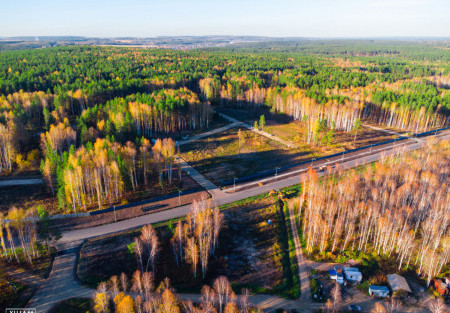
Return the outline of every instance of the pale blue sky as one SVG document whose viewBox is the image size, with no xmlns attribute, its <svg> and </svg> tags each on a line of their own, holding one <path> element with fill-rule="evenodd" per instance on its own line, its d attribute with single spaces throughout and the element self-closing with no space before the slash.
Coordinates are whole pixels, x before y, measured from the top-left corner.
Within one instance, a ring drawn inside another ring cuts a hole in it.
<svg viewBox="0 0 450 313">
<path fill-rule="evenodd" d="M 257 1 L 251 0 L 189 0 L 185 1 L 179 0 L 130 0 L 126 1 L 106 0 L 0 0 L 0 36 L 76 35 L 105 37 L 118 36 L 144 37 L 186 35 L 247 35 L 305 37 L 368 37 L 391 36 L 450 36 L 450 0 L 312 0 L 308 1 L 298 0 Z"/>
</svg>

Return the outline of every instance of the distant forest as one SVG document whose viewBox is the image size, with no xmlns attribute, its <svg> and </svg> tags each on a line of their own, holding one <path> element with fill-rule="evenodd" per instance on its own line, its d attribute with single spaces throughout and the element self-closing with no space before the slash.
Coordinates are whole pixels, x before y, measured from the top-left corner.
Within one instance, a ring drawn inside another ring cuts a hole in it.
<svg viewBox="0 0 450 313">
<path fill-rule="evenodd" d="M 214 106 L 255 108 L 265 107 L 302 122 L 307 130 L 307 143 L 314 141 L 316 132 L 324 129 L 350 131 L 363 119 L 388 127 L 414 133 L 447 126 L 450 107 L 450 51 L 448 42 L 341 41 L 251 42 L 232 46 L 184 51 L 174 50 L 86 46 L 73 46 L 0 52 L 0 172 L 5 174 L 27 169 L 40 168 L 49 187 L 58 198 L 61 210 L 75 212 L 117 201 L 123 193 L 156 180 L 161 187 L 173 183 L 173 157 L 175 153 L 174 134 L 207 128 L 214 116 Z"/>
</svg>

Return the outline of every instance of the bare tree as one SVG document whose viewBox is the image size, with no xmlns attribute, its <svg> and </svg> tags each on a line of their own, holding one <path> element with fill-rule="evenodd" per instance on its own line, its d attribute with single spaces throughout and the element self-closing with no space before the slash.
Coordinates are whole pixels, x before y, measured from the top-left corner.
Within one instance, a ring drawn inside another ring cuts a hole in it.
<svg viewBox="0 0 450 313">
<path fill-rule="evenodd" d="M 246 288 L 245 287 L 242 291 L 242 293 L 239 299 L 239 309 L 241 313 L 248 313 L 250 308 L 249 299 L 249 290 Z"/>
<path fill-rule="evenodd" d="M 331 298 L 333 306 L 332 309 L 333 313 L 337 312 L 340 309 L 342 301 L 341 289 L 339 284 L 337 283 L 336 282 L 330 293 Z"/>
<path fill-rule="evenodd" d="M 122 290 L 124 293 L 128 292 L 129 286 L 128 278 L 125 273 L 122 273 L 120 276 L 120 281 Z"/>
<path fill-rule="evenodd" d="M 132 284 L 131 291 L 134 293 L 143 294 L 143 285 L 141 272 L 138 270 L 137 270 L 133 273 L 132 278 Z"/>
<path fill-rule="evenodd" d="M 108 289 L 108 287 L 106 283 L 105 282 L 101 282 L 98 286 L 97 288 L 97 292 L 102 293 L 106 293 Z"/>
<path fill-rule="evenodd" d="M 186 261 L 192 265 L 193 272 L 194 276 L 194 278 L 196 277 L 197 267 L 199 255 L 198 248 L 194 237 L 189 237 L 187 240 L 186 249 L 185 253 Z"/>
<path fill-rule="evenodd" d="M 142 274 L 142 280 L 144 291 L 144 298 L 148 301 L 151 297 L 152 292 L 154 288 L 154 278 L 153 273 L 149 272 L 146 272 Z"/>
<path fill-rule="evenodd" d="M 145 225 L 141 230 L 141 234 L 139 238 L 145 246 L 148 252 L 148 256 L 146 268 L 146 271 L 148 271 L 148 266 L 150 262 L 150 261 L 151 241 L 153 236 L 155 233 L 155 231 L 153 227 L 149 224 L 150 225 Z"/>
<path fill-rule="evenodd" d="M 143 262 L 142 257 L 143 251 L 143 247 L 140 239 L 136 237 L 134 240 L 134 251 L 136 254 L 138 258 L 140 264 L 141 270 L 141 272 L 144 272 L 143 267 Z"/>
<path fill-rule="evenodd" d="M 154 234 L 151 238 L 151 243 L 150 241 L 151 248 L 149 252 L 150 256 L 151 263 L 152 267 L 152 271 L 155 272 L 155 264 L 156 256 L 159 250 L 159 243 L 158 238 L 156 234 Z"/>
<path fill-rule="evenodd" d="M 184 310 L 185 313 L 196 313 L 197 311 L 193 304 L 191 300 L 187 300 L 182 302 L 182 306 Z"/>
<path fill-rule="evenodd" d="M 436 298 L 432 300 L 431 300 L 428 305 L 429 310 L 433 313 L 444 313 L 446 310 L 446 306 L 442 298 Z"/>
<path fill-rule="evenodd" d="M 216 248 L 218 245 L 218 239 L 220 231 L 223 226 L 224 222 L 224 214 L 219 211 L 218 207 L 216 207 L 213 212 L 213 246 L 212 253 L 214 253 Z"/>
<path fill-rule="evenodd" d="M 216 297 L 215 290 L 210 287 L 206 285 L 205 284 L 202 288 L 201 293 L 201 306 L 204 312 L 207 313 L 211 313 L 215 311 L 214 304 Z"/>
<path fill-rule="evenodd" d="M 385 305 L 387 313 L 394 313 L 399 312 L 400 309 L 402 305 L 400 301 L 394 298 L 390 298 L 392 299 L 385 304 Z"/>
<path fill-rule="evenodd" d="M 213 285 L 216 293 L 217 301 L 219 309 L 219 312 L 222 313 L 224 307 L 232 296 L 233 292 L 231 286 L 231 285 L 228 280 L 225 276 L 220 276 L 214 281 Z"/>
<path fill-rule="evenodd" d="M 174 238 L 174 244 L 176 244 L 178 248 L 178 252 L 180 255 L 180 262 L 183 258 L 183 246 L 184 238 L 183 234 L 184 234 L 182 222 L 180 221 L 179 220 L 175 229 Z"/>
<path fill-rule="evenodd" d="M 118 277 L 114 275 L 114 276 L 111 277 L 108 284 L 109 290 L 110 294 L 111 292 L 111 297 L 114 299 L 120 292 L 119 285 L 119 281 Z"/>
<path fill-rule="evenodd" d="M 143 301 L 141 295 L 140 295 L 136 296 L 136 297 L 134 301 L 135 307 L 135 313 L 143 313 L 144 311 L 143 305 Z"/>
</svg>

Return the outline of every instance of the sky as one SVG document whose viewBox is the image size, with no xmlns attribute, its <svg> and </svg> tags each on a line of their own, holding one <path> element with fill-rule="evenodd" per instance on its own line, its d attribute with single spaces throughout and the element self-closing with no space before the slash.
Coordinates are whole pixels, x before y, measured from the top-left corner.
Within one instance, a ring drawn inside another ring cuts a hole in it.
<svg viewBox="0 0 450 313">
<path fill-rule="evenodd" d="M 123 0 L 0 0 L 0 37 L 19 36 L 65 36 L 70 35 L 92 37 L 146 37 L 192 35 L 247 35 L 281 37 L 382 37 L 405 36 L 431 36 L 435 37 L 450 36 L 450 0 L 278 0 L 274 1 L 260 0 L 159 0 Z"/>
</svg>

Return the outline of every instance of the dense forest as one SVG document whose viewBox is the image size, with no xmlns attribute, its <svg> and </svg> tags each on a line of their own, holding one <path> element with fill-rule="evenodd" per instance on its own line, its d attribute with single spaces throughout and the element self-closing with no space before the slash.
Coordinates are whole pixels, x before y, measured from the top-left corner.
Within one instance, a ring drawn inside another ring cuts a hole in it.
<svg viewBox="0 0 450 313">
<path fill-rule="evenodd" d="M 324 42 L 293 42 L 240 45 L 221 49 L 208 49 L 187 51 L 85 46 L 0 52 L 0 173 L 5 174 L 40 169 L 51 191 L 56 195 L 63 210 L 76 212 L 117 202 L 125 192 L 155 183 L 163 188 L 173 182 L 175 139 L 180 134 L 209 128 L 214 118 L 213 107 L 243 107 L 256 110 L 263 106 L 301 122 L 306 130 L 306 143 L 315 142 L 317 129 L 350 132 L 363 120 L 409 132 L 421 132 L 447 125 L 450 108 L 449 52 L 446 42 L 359 42 L 332 41 Z"/>
<path fill-rule="evenodd" d="M 408 154 L 400 154 L 375 163 L 363 172 L 337 173 L 320 180 L 316 172 L 311 170 L 302 195 L 294 203 L 299 207 L 300 226 L 305 239 L 305 248 L 308 253 L 316 252 L 334 257 L 346 251 L 356 251 L 396 257 L 399 270 L 414 265 L 418 273 L 426 278 L 429 285 L 431 279 L 447 269 L 450 252 L 448 231 L 449 223 L 448 205 L 449 201 L 448 184 L 449 151 L 448 140 L 437 143 L 429 142 L 427 147 Z"/>
</svg>

